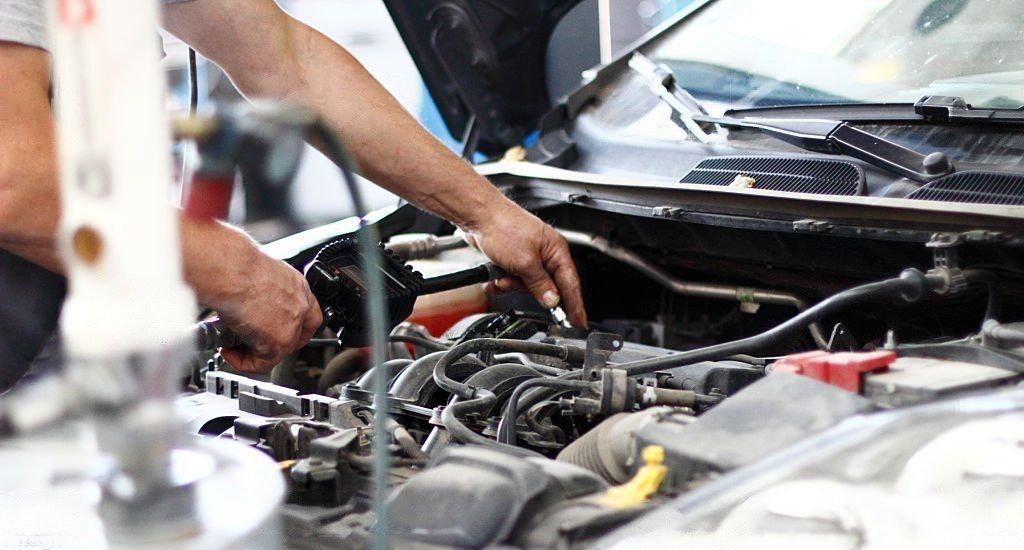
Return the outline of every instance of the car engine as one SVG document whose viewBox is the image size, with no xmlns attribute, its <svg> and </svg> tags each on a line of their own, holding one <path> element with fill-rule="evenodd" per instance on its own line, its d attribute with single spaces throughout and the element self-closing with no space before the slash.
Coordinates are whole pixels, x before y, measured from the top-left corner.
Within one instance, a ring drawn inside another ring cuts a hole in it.
<svg viewBox="0 0 1024 550">
<path fill-rule="evenodd" d="M 346 344 L 328 330 L 263 380 L 232 372 L 216 355 L 195 366 L 188 393 L 178 403 L 195 435 L 243 441 L 277 460 L 290 488 L 284 511 L 288 544 L 293 547 L 369 547 L 380 521 L 372 505 L 373 470 L 387 468 L 389 488 L 386 523 L 392 545 L 411 548 L 581 547 L 674 498 L 856 416 L 1014 386 L 1024 374 L 1024 325 L 996 322 L 1004 298 L 993 274 L 938 261 L 931 270 L 906 269 L 896 277 L 858 285 L 835 293 L 812 306 L 788 292 L 679 281 L 662 266 L 593 235 L 565 231 L 570 242 L 601 257 L 598 262 L 582 253 L 581 271 L 616 260 L 602 278 L 640 273 L 688 299 L 689 311 L 726 311 L 721 321 L 695 321 L 668 315 L 663 304 L 649 318 L 600 318 L 587 330 L 567 326 L 559 312 L 542 311 L 526 296 L 484 296 L 481 286 L 453 276 L 433 301 L 422 295 L 409 319 L 390 332 L 386 361 L 373 365 L 367 349 Z M 402 256 L 415 258 L 404 273 L 461 272 L 486 260 L 455 237 L 393 237 L 384 267 L 392 284 L 404 278 Z M 920 335 L 923 321 L 945 301 L 962 320 L 966 333 Z M 374 446 L 374 386 L 379 376 L 386 378 L 388 420 L 386 445 Z M 624 286 L 588 298 L 595 311 L 629 302 Z M 409 297 L 392 291 L 391 313 Z M 762 330 L 750 320 L 773 323 L 775 314 L 785 319 Z M 988 305 L 976 320 L 967 320 L 979 304 Z M 338 243 L 320 249 L 338 251 Z"/>
</svg>

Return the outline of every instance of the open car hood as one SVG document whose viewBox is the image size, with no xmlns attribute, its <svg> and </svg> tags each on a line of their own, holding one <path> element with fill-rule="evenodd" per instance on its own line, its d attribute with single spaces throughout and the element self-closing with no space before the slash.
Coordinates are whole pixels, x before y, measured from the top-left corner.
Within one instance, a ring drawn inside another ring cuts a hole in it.
<svg viewBox="0 0 1024 550">
<path fill-rule="evenodd" d="M 545 77 L 545 55 L 549 39 L 557 23 L 579 0 L 522 0 L 514 2 L 502 0 L 384 0 L 452 136 L 464 135 L 468 122 L 475 119 L 479 152 L 494 154 L 519 143 L 526 134 L 536 128 L 538 120 L 549 108 L 551 103 Z"/>
</svg>

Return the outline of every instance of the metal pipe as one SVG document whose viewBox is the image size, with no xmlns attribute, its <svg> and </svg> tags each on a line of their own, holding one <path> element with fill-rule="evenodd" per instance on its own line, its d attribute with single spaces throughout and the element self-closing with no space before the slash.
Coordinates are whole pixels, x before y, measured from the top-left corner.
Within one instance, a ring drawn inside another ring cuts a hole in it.
<svg viewBox="0 0 1024 550">
<path fill-rule="evenodd" d="M 630 266 L 676 294 L 734 301 L 746 303 L 784 305 L 803 311 L 809 307 L 809 303 L 801 297 L 788 292 L 740 286 L 685 281 L 677 278 L 665 271 L 655 264 L 629 249 L 611 244 L 607 239 L 595 235 L 577 231 L 558 229 L 569 243 L 590 248 Z M 828 344 L 823 331 L 817 323 L 809 325 L 809 331 L 816 345 L 822 349 L 826 349 Z"/>
<path fill-rule="evenodd" d="M 461 235 L 439 236 L 427 234 L 419 238 L 408 240 L 392 238 L 386 245 L 389 250 L 407 261 L 421 259 L 433 258 L 445 251 L 467 247 L 468 244 Z"/>
</svg>

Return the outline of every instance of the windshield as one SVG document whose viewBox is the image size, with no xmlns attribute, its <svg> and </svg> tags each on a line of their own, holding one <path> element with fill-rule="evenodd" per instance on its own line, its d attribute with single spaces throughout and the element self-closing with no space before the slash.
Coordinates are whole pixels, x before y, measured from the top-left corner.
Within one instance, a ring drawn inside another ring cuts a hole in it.
<svg viewBox="0 0 1024 550">
<path fill-rule="evenodd" d="M 712 110 L 828 103 L 912 103 L 926 95 L 962 96 L 977 107 L 1017 108 L 1024 104 L 1024 0 L 718 0 L 672 29 L 646 53 L 656 61 L 667 65 L 675 74 L 679 83 Z"/>
</svg>

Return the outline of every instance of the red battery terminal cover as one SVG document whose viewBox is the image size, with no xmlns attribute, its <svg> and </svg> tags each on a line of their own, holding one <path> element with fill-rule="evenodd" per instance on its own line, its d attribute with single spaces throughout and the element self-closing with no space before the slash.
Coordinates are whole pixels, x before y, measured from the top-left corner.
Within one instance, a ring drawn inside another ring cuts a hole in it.
<svg viewBox="0 0 1024 550">
<path fill-rule="evenodd" d="M 802 375 L 856 393 L 861 393 L 864 373 L 886 373 L 891 363 L 898 357 L 894 351 L 854 352 L 833 353 L 822 351 L 813 351 L 786 356 L 773 364 L 771 373 L 784 372 Z"/>
</svg>

